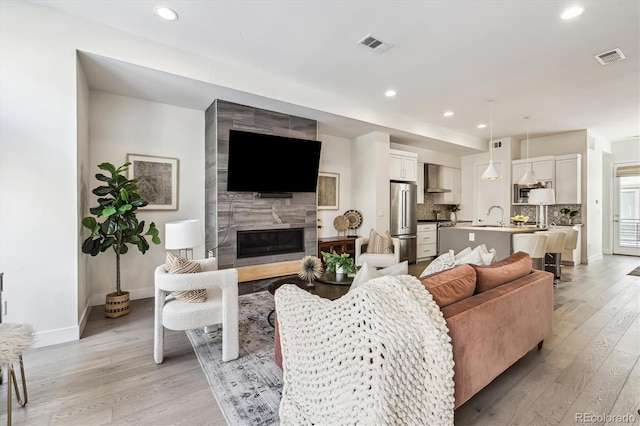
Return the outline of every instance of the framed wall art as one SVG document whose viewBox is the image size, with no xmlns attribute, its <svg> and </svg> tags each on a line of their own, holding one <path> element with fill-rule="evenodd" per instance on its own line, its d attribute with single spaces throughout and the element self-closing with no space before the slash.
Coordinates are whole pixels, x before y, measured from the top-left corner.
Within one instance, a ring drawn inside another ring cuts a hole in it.
<svg viewBox="0 0 640 426">
<path fill-rule="evenodd" d="M 318 210 L 337 210 L 339 207 L 339 173 L 323 172 L 319 172 L 318 179 L 318 187 L 317 191 L 318 205 Z"/>
<path fill-rule="evenodd" d="M 149 203 L 142 209 L 147 210 L 178 210 L 178 159 L 134 154 L 127 154 L 127 161 L 131 163 L 128 170 L 128 175 L 129 179 L 138 179 L 138 194 Z"/>
</svg>

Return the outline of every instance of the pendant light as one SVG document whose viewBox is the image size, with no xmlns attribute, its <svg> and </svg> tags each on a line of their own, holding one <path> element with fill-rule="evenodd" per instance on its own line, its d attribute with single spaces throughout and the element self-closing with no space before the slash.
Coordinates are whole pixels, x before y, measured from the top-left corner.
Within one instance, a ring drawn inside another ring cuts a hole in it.
<svg viewBox="0 0 640 426">
<path fill-rule="evenodd" d="M 492 128 L 493 114 L 492 109 L 492 105 L 493 101 L 489 101 L 490 105 L 490 160 L 489 164 L 487 168 L 481 176 L 481 180 L 497 180 L 502 178 L 502 177 L 495 167 L 493 163 L 493 149 Z"/>
<path fill-rule="evenodd" d="M 522 177 L 518 182 L 519 185 L 536 185 L 537 181 L 533 171 L 533 167 L 531 161 L 527 165 L 526 171 Z M 529 160 L 529 127 L 527 123 L 527 128 L 526 151 L 526 159 Z M 528 122 L 529 117 L 524 117 Z"/>
</svg>

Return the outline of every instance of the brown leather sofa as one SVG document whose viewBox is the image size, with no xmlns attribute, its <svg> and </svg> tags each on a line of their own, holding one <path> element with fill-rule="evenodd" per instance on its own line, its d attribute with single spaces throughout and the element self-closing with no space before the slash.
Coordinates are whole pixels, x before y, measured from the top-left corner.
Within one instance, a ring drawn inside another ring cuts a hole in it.
<svg viewBox="0 0 640 426">
<path fill-rule="evenodd" d="M 419 278 L 431 293 L 441 309 L 448 326 L 453 350 L 455 393 L 455 408 L 459 407 L 537 345 L 541 349 L 544 338 L 552 332 L 553 312 L 553 274 L 532 269 L 529 254 L 519 252 L 499 262 L 488 266 L 479 266 L 466 264 Z M 282 362 L 278 329 L 276 320 L 275 341 L 275 361 L 281 368 Z"/>
</svg>

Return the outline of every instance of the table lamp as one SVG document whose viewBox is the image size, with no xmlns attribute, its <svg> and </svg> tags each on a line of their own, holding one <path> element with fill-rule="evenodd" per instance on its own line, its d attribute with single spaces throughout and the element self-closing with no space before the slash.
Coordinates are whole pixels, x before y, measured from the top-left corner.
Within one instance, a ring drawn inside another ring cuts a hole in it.
<svg viewBox="0 0 640 426">
<path fill-rule="evenodd" d="M 165 223 L 165 248 L 168 250 L 179 250 L 179 255 L 191 260 L 193 256 L 193 247 L 199 246 L 204 244 L 204 237 L 200 220 L 184 220 Z"/>
<path fill-rule="evenodd" d="M 538 189 L 532 189 L 529 193 L 529 198 L 528 200 L 530 204 L 534 204 L 538 206 L 538 228 L 547 228 L 548 225 L 547 222 L 548 205 L 552 205 L 555 204 L 555 194 L 552 188 L 540 188 Z"/>
</svg>

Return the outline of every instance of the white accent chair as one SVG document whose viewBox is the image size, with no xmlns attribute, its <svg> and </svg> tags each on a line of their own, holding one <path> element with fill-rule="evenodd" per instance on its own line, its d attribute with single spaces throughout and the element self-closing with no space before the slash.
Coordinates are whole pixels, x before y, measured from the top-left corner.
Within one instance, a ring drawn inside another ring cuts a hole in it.
<svg viewBox="0 0 640 426">
<path fill-rule="evenodd" d="M 546 252 L 547 235 L 539 233 L 522 233 L 520 234 L 514 234 L 512 237 L 513 249 L 514 253 L 521 251 L 529 254 L 531 258 L 533 268 L 540 270 L 544 270 L 544 260 Z"/>
<path fill-rule="evenodd" d="M 393 237 L 392 240 L 392 246 L 393 253 L 389 254 L 372 253 L 368 253 L 362 248 L 369 244 L 369 237 L 360 237 L 355 240 L 355 262 L 356 266 L 362 266 L 365 262 L 377 268 L 385 268 L 400 263 L 400 242 L 399 238 Z"/>
<path fill-rule="evenodd" d="M 165 271 L 165 265 L 158 266 L 155 271 L 155 315 L 154 338 L 154 359 L 157 364 L 163 363 L 164 353 L 164 328 L 175 330 L 186 330 L 204 327 L 207 333 L 210 326 L 222 324 L 222 361 L 228 361 L 238 358 L 239 352 L 238 313 L 238 277 L 237 270 L 233 268 L 218 270 L 217 258 L 194 260 L 201 265 L 202 272 L 183 274 L 170 274 Z M 177 300 L 169 293 L 173 291 L 187 291 L 207 288 L 207 299 L 202 303 L 189 303 Z"/>
</svg>

